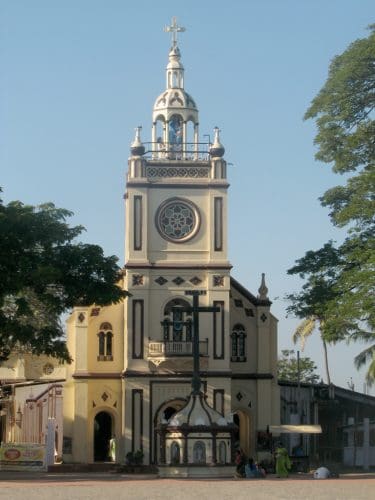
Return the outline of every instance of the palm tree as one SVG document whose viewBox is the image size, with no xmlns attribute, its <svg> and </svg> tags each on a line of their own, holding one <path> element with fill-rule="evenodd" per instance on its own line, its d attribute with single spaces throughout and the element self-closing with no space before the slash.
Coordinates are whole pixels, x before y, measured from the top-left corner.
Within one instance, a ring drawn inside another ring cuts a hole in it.
<svg viewBox="0 0 375 500">
<path fill-rule="evenodd" d="M 355 365 L 357 369 L 370 362 L 366 375 L 366 382 L 370 387 L 374 384 L 375 380 L 375 344 L 374 344 L 364 350 L 355 357 Z"/>
<path fill-rule="evenodd" d="M 306 343 L 307 338 L 313 333 L 316 328 L 319 328 L 320 335 L 323 345 L 325 367 L 326 375 L 328 384 L 331 384 L 331 380 L 329 371 L 328 360 L 327 344 L 322 332 L 323 321 L 317 315 L 312 315 L 302 320 L 293 334 L 292 339 L 295 345 L 299 340 L 300 344 L 301 351 L 303 351 Z M 374 369 L 375 367 L 375 360 L 374 362 Z"/>
</svg>

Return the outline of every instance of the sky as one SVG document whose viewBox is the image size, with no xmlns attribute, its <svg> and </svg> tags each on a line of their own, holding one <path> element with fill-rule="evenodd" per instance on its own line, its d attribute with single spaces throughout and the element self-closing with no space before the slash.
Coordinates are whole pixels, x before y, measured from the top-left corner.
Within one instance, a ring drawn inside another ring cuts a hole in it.
<svg viewBox="0 0 375 500">
<path fill-rule="evenodd" d="M 330 61 L 356 39 L 368 36 L 367 26 L 374 22 L 375 7 L 373 0 L 193 0 L 187 1 L 153 0 L 0 0 L 0 183 L 4 202 L 18 199 L 34 205 L 49 201 L 75 212 L 69 222 L 86 227 L 82 240 L 101 245 L 107 255 L 118 255 L 120 265 L 124 265 L 124 213 L 123 198 L 129 148 L 136 126 L 142 125 L 142 140 L 151 141 L 152 109 L 155 99 L 165 88 L 165 73 L 171 36 L 162 31 L 174 15 L 186 31 L 178 37 L 185 71 L 185 89 L 196 101 L 200 114 L 200 134 L 213 136 L 213 127 L 219 126 L 229 166 L 229 252 L 233 276 L 256 295 L 262 272 L 266 273 L 273 314 L 279 319 L 279 349 L 298 349 L 290 340 L 298 320 L 286 316 L 285 295 L 299 289 L 301 282 L 285 273 L 307 250 L 320 248 L 329 239 L 341 241 L 345 234 L 331 226 L 327 209 L 321 207 L 318 200 L 325 190 L 344 181 L 329 166 L 314 161 L 315 122 L 302 120 L 305 111 L 326 80 Z M 352 381 L 357 391 L 375 392 L 364 387 L 364 370 L 357 372 L 352 359 L 365 345 L 341 343 L 328 349 L 332 383 L 347 388 Z M 323 355 L 319 336 L 316 332 L 308 341 L 302 355 L 312 357 L 324 379 Z"/>
</svg>

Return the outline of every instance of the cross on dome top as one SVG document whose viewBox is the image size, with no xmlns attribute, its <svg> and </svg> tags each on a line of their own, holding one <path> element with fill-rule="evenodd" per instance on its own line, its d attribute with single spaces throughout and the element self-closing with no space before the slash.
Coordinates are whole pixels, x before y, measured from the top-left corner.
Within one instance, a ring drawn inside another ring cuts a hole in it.
<svg viewBox="0 0 375 500">
<path fill-rule="evenodd" d="M 164 29 L 165 32 L 171 32 L 172 34 L 172 46 L 175 47 L 177 46 L 177 33 L 186 31 L 185 27 L 178 26 L 176 17 L 172 17 L 172 22 L 170 26 L 165 26 Z"/>
</svg>

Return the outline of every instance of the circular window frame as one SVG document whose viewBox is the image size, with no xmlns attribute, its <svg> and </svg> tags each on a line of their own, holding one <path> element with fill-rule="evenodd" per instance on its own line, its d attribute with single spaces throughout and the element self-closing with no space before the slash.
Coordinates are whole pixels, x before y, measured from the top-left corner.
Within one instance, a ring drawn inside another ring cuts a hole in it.
<svg viewBox="0 0 375 500">
<path fill-rule="evenodd" d="M 47 362 L 43 367 L 43 374 L 46 375 L 50 375 L 54 372 L 55 368 L 52 363 Z"/>
<path fill-rule="evenodd" d="M 187 242 L 195 236 L 199 230 L 201 221 L 198 207 L 194 203 L 189 200 L 182 198 L 178 197 L 174 197 L 166 200 L 160 204 L 156 212 L 155 217 L 155 225 L 160 236 L 167 241 L 172 242 L 178 244 Z M 184 205 L 192 211 L 194 217 L 193 228 L 189 233 L 184 236 L 180 238 L 175 238 L 170 236 L 165 233 L 162 227 L 160 220 L 161 215 L 166 208 L 170 205 L 176 204 L 174 203 L 180 203 Z"/>
</svg>

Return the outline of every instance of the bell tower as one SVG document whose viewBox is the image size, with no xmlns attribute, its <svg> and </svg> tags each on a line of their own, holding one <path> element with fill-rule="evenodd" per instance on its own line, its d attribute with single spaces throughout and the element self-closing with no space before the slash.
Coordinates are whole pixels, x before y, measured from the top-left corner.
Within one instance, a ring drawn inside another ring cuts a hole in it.
<svg viewBox="0 0 375 500">
<path fill-rule="evenodd" d="M 172 45 L 166 70 L 166 89 L 156 98 L 152 115 L 151 142 L 141 143 L 141 127 L 137 127 L 134 141 L 131 145 L 126 198 L 126 269 L 132 269 L 138 266 L 153 268 L 163 266 L 198 266 L 208 268 L 217 266 L 229 268 L 227 252 L 227 194 L 226 163 L 223 158 L 224 148 L 220 142 L 219 129 L 215 127 L 213 143 L 204 143 L 199 141 L 199 114 L 194 99 L 184 90 L 184 68 L 181 62 L 180 50 L 177 44 L 177 32 L 185 31 L 174 20 L 166 30 L 172 32 Z"/>
<path fill-rule="evenodd" d="M 166 349 L 165 345 L 157 346 L 157 342 L 169 341 L 171 336 L 180 342 L 188 342 L 188 332 L 177 335 L 179 325 L 172 319 L 180 316 L 174 307 L 189 304 L 187 292 L 198 289 L 206 294 L 202 301 L 202 306 L 212 306 L 214 302 L 220 303 L 221 311 L 214 326 L 212 315 L 205 319 L 207 329 L 211 334 L 215 327 L 216 340 L 211 340 L 210 350 L 214 348 L 215 369 L 229 369 L 230 359 L 228 349 L 224 349 L 224 328 L 229 328 L 230 272 L 227 251 L 227 164 L 223 157 L 225 151 L 220 141 L 219 128 L 214 128 L 214 142 L 201 142 L 199 138 L 199 113 L 195 101 L 185 90 L 185 76 L 176 34 L 185 30 L 176 23 L 175 17 L 165 31 L 172 33 L 172 45 L 169 51 L 166 73 L 166 89 L 156 98 L 152 113 L 151 142 L 142 142 L 141 127 L 137 127 L 134 140 L 131 145 L 125 196 L 126 226 L 125 273 L 125 286 L 132 296 L 125 304 L 125 322 L 128 326 L 128 334 L 125 340 L 125 370 L 148 370 L 150 360 L 158 366 L 172 365 L 171 359 L 161 361 L 156 359 L 155 349 Z M 181 325 L 189 325 L 190 318 L 181 317 Z M 190 349 L 187 343 L 172 348 Z M 167 327 L 172 324 L 169 335 Z"/>
<path fill-rule="evenodd" d="M 193 366 L 192 318 L 191 313 L 192 293 L 199 293 L 201 306 L 216 311 L 202 316 L 199 346 L 201 370 L 212 373 L 229 373 L 231 360 L 228 333 L 230 326 L 230 266 L 227 253 L 227 164 L 223 157 L 225 151 L 220 141 L 219 129 L 215 127 L 213 143 L 199 141 L 199 114 L 195 100 L 185 91 L 185 77 L 176 33 L 184 31 L 173 18 L 172 25 L 165 29 L 173 34 L 166 70 L 166 88 L 156 99 L 152 113 L 151 142 L 142 142 L 141 127 L 137 127 L 134 140 L 131 145 L 125 196 L 126 226 L 125 276 L 123 284 L 130 294 L 124 305 L 124 322 L 126 330 L 124 341 L 124 364 L 125 420 L 137 421 L 146 406 L 141 401 L 150 400 L 150 414 L 154 414 L 161 405 L 175 397 L 183 398 L 189 395 Z M 222 399 L 222 412 L 229 413 L 231 402 L 230 378 L 210 379 L 208 396 L 213 403 L 216 393 L 227 394 Z M 132 449 L 141 448 L 141 431 L 132 431 Z M 151 460 L 158 460 L 156 441 L 150 452 Z"/>
</svg>

